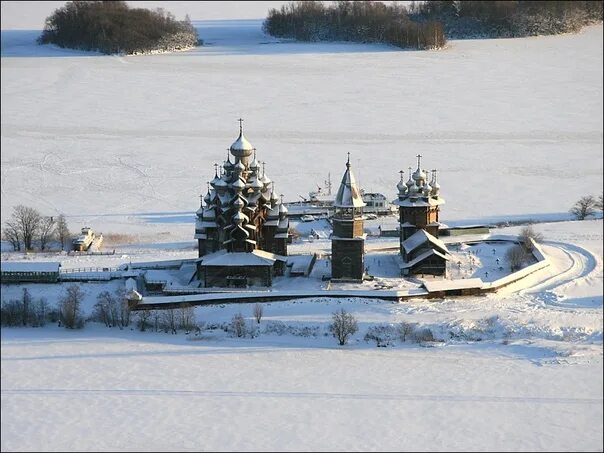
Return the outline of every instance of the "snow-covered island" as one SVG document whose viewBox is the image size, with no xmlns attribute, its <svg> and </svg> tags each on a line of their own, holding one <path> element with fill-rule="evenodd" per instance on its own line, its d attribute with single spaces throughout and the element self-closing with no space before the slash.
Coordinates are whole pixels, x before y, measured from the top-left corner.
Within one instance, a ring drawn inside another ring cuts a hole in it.
<svg viewBox="0 0 604 453">
<path fill-rule="evenodd" d="M 173 15 L 160 8 L 154 11 L 141 8 L 130 8 L 126 1 L 98 1 L 80 2 L 69 1 L 63 6 L 46 19 L 44 30 L 38 39 L 39 44 L 54 44 L 60 47 L 79 50 L 96 51 L 106 54 L 128 55 L 151 54 L 189 50 L 201 44 L 197 34 L 188 17 L 183 21 L 177 21 Z"/>
</svg>

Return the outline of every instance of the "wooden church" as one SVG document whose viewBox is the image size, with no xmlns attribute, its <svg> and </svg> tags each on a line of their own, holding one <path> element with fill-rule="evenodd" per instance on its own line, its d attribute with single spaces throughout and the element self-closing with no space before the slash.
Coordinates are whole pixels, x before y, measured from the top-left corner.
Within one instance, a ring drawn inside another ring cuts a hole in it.
<svg viewBox="0 0 604 453">
<path fill-rule="evenodd" d="M 256 150 L 244 136 L 241 118 L 239 136 L 233 143 L 222 166 L 215 165 L 215 174 L 197 212 L 195 234 L 198 244 L 197 277 L 204 286 L 233 286 L 244 287 L 252 285 L 270 286 L 274 276 L 283 274 L 286 262 L 289 224 L 287 209 L 275 191 L 274 184 L 265 172 L 265 163 L 257 161 Z"/>
<path fill-rule="evenodd" d="M 332 250 L 331 266 L 332 270 L 332 280 L 347 280 L 362 281 L 364 273 L 364 244 L 366 236 L 363 229 L 363 212 L 364 202 L 350 165 L 350 152 L 348 158 L 344 174 L 334 202 L 335 212 L 333 219 Z"/>
<path fill-rule="evenodd" d="M 431 180 L 428 182 L 429 172 L 421 168 L 421 155 L 417 155 L 418 167 L 412 174 L 409 166 L 409 178 L 407 182 L 404 181 L 404 172 L 400 171 L 400 180 L 397 185 L 398 199 L 393 203 L 399 206 L 400 244 L 400 253 L 402 258 L 401 275 L 413 274 L 446 275 L 446 263 L 449 258 L 449 253 L 445 244 L 439 238 L 439 213 L 440 207 L 445 201 L 440 194 L 440 186 L 437 180 L 437 170 L 431 170 Z"/>
</svg>

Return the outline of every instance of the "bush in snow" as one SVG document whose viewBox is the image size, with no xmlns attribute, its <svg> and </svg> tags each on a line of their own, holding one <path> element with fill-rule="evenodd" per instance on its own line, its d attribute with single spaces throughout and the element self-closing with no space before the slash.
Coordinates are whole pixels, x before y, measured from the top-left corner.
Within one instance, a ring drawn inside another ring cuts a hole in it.
<svg viewBox="0 0 604 453">
<path fill-rule="evenodd" d="M 524 247 L 520 245 L 515 245 L 506 251 L 505 258 L 509 264 L 511 272 L 521 269 L 524 264 L 528 261 L 529 255 L 526 251 Z"/>
<path fill-rule="evenodd" d="M 156 316 L 155 320 L 156 332 L 157 330 L 160 317 L 159 311 L 144 309 L 142 310 L 138 310 L 135 312 L 136 316 L 136 324 L 138 329 L 142 332 L 146 331 L 148 327 L 151 327 L 150 320 L 152 317 Z"/>
<path fill-rule="evenodd" d="M 247 332 L 247 328 L 245 320 L 241 313 L 238 313 L 233 316 L 229 325 L 229 332 L 237 337 L 242 337 L 246 336 Z"/>
<path fill-rule="evenodd" d="M 358 331 L 358 324 L 356 319 L 352 314 L 347 312 L 343 308 L 333 313 L 332 318 L 332 323 L 329 327 L 329 330 L 338 341 L 340 345 L 345 345 L 350 337 L 351 336 Z"/>
<path fill-rule="evenodd" d="M 518 238 L 523 244 L 526 250 L 531 251 L 533 247 L 531 240 L 537 242 L 541 242 L 543 239 L 543 235 L 540 233 L 535 231 L 531 225 L 529 225 L 522 228 L 518 237 Z"/>
<path fill-rule="evenodd" d="M 377 347 L 384 347 L 388 346 L 393 345 L 395 340 L 399 338 L 399 334 L 398 330 L 395 326 L 387 324 L 379 324 L 381 325 L 370 326 L 363 340 L 368 341 L 375 341 Z"/>
<path fill-rule="evenodd" d="M 318 326 L 301 326 L 301 327 L 289 325 L 286 324 L 281 321 L 268 321 L 265 326 L 264 331 L 265 334 L 276 335 L 281 336 L 286 335 L 290 335 L 304 337 L 315 337 L 319 334 L 319 330 L 320 330 Z"/>
<path fill-rule="evenodd" d="M 426 327 L 415 330 L 412 335 L 413 340 L 419 343 L 427 342 L 431 342 L 435 341 L 435 339 L 432 330 L 428 328 L 427 329 Z"/>
<path fill-rule="evenodd" d="M 412 336 L 414 332 L 417 327 L 417 323 L 400 322 L 397 327 L 399 337 L 402 342 L 406 342 L 407 338 Z"/>
</svg>

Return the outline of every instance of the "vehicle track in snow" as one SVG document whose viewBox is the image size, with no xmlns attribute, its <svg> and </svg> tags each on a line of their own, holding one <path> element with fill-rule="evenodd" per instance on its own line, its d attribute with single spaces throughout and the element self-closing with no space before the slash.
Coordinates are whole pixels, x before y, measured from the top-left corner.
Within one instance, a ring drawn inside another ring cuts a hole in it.
<svg viewBox="0 0 604 453">
<path fill-rule="evenodd" d="M 562 306 L 557 303 L 561 298 L 555 291 L 559 292 L 569 285 L 576 285 L 578 281 L 588 278 L 596 269 L 598 265 L 598 260 L 596 256 L 589 251 L 579 246 L 563 242 L 553 241 L 544 241 L 544 245 L 548 245 L 555 248 L 564 255 L 565 259 L 564 267 L 555 274 L 544 280 L 522 290 L 518 294 L 522 296 L 528 296 L 532 299 L 536 299 L 541 306 L 555 307 L 558 309 L 568 309 L 571 308 Z M 552 266 L 556 266 L 556 262 L 552 262 Z"/>
</svg>

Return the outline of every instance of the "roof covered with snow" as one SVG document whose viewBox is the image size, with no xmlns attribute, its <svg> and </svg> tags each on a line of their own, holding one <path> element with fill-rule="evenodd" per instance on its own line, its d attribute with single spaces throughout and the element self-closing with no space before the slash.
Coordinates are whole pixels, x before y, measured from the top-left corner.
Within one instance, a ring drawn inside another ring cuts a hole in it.
<svg viewBox="0 0 604 453">
<path fill-rule="evenodd" d="M 224 250 L 219 251 L 199 258 L 202 266 L 272 266 L 276 260 L 285 261 L 288 259 L 282 256 L 260 250 L 255 250 L 251 252 L 228 252 Z"/>
<path fill-rule="evenodd" d="M 430 292 L 444 291 L 460 289 L 481 288 L 483 285 L 483 281 L 479 278 L 471 278 L 467 279 L 445 280 L 436 280 L 432 281 L 428 280 L 425 281 L 421 284 Z"/>
<path fill-rule="evenodd" d="M 445 260 L 450 260 L 447 256 L 434 249 L 429 249 L 419 255 L 409 262 L 405 262 L 400 265 L 401 269 L 411 268 L 432 256 L 435 255 Z"/>
<path fill-rule="evenodd" d="M 334 202 L 334 206 L 339 207 L 351 207 L 358 208 L 366 205 L 363 200 L 355 178 L 350 168 L 350 163 L 345 164 L 347 168 L 344 174 L 339 188 Z"/>
<path fill-rule="evenodd" d="M 432 197 L 427 198 L 422 196 L 412 197 L 414 198 L 409 197 L 402 200 L 398 199 L 393 201 L 392 204 L 404 207 L 422 207 L 435 206 L 440 205 L 445 203 L 444 199 L 440 197 L 436 198 Z"/>
<path fill-rule="evenodd" d="M 55 273 L 59 272 L 60 263 L 56 262 L 13 262 L 1 261 L 0 266 L 2 272 L 44 272 Z"/>
<path fill-rule="evenodd" d="M 404 241 L 403 241 L 402 245 L 406 252 L 409 253 L 416 249 L 423 244 L 428 242 L 432 244 L 447 254 L 448 250 L 444 242 L 435 237 L 423 229 L 420 229 L 412 235 Z"/>
</svg>

